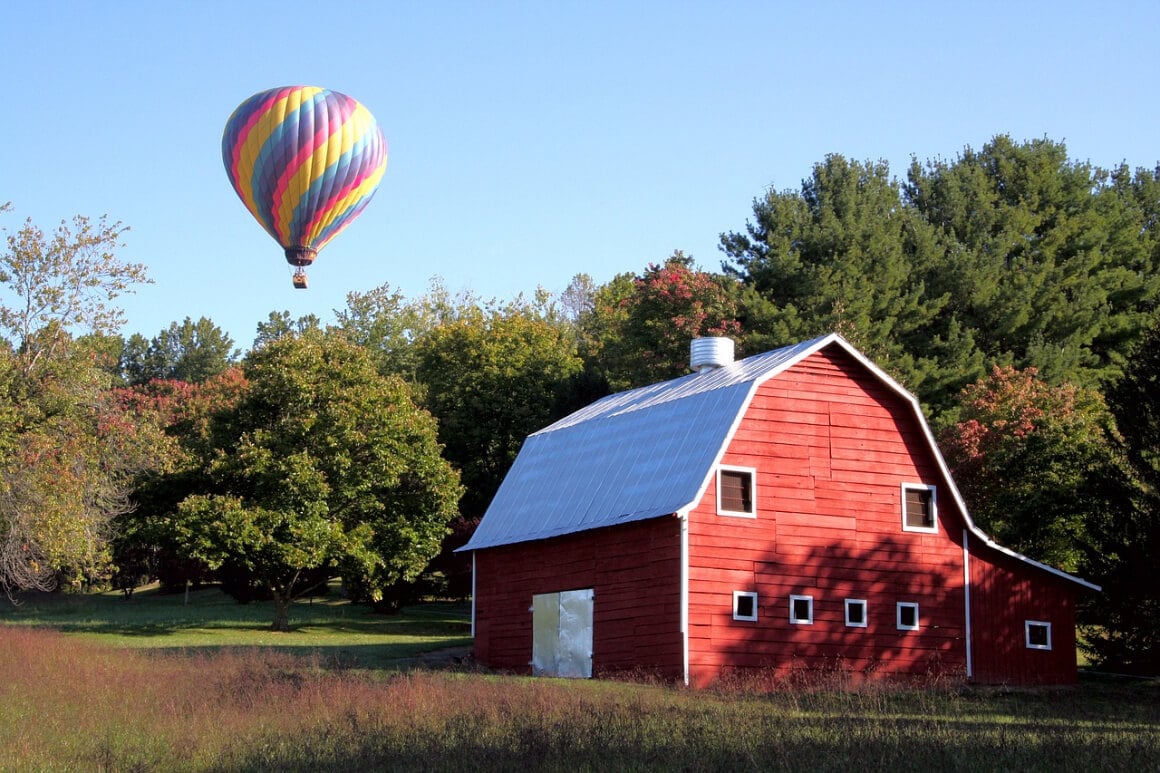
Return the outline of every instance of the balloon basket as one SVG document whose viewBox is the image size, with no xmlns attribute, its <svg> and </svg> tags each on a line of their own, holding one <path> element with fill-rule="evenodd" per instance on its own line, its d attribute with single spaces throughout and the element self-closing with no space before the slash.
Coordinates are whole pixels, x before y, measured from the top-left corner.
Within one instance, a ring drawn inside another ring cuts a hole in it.
<svg viewBox="0 0 1160 773">
<path fill-rule="evenodd" d="M 292 282 L 295 289 L 307 289 L 308 285 L 307 276 L 304 272 L 299 271 L 294 273 L 292 277 Z"/>
</svg>

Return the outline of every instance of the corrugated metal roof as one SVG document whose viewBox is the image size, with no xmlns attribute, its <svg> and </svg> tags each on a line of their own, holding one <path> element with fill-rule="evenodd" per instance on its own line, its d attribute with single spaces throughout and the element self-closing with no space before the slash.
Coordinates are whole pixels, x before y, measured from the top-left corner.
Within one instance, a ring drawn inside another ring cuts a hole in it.
<svg viewBox="0 0 1160 773">
<path fill-rule="evenodd" d="M 721 368 L 608 396 L 529 436 L 471 540 L 462 550 L 472 550 L 559 536 L 580 531 L 673 514 L 694 504 L 757 384 L 838 337 L 831 335 L 750 357 Z"/>
</svg>

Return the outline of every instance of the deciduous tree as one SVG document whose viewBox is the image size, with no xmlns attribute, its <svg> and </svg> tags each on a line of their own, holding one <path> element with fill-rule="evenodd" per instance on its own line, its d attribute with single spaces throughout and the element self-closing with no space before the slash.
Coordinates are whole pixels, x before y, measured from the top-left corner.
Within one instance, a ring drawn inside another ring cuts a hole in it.
<svg viewBox="0 0 1160 773">
<path fill-rule="evenodd" d="M 1112 442 L 1115 427 L 1101 395 L 1091 390 L 1070 385 L 1052 386 L 1040 379 L 1034 369 L 1018 370 L 1011 367 L 994 367 L 990 376 L 964 389 L 960 420 L 941 433 L 940 444 L 970 511 L 981 528 L 1010 549 L 1073 573 L 1079 568 L 1093 519 L 1121 503 L 1107 483 L 1118 475 L 1118 465 Z"/>
<path fill-rule="evenodd" d="M 244 364 L 248 386 L 234 410 L 213 417 L 212 447 L 203 459 L 211 485 L 186 497 L 168 521 L 187 554 L 215 567 L 227 566 L 248 571 L 273 594 L 276 607 L 274 630 L 287 630 L 289 605 L 306 570 L 323 568 L 342 574 L 349 587 L 362 588 L 373 597 L 395 582 L 415 578 L 438 551 L 461 492 L 457 475 L 441 456 L 433 417 L 413 404 L 409 387 L 399 378 L 379 376 L 367 353 L 338 334 L 309 330 L 301 334 L 286 334 L 250 352 Z"/>
<path fill-rule="evenodd" d="M 145 279 L 143 266 L 120 262 L 113 254 L 125 229 L 102 218 L 95 224 L 80 216 L 48 235 L 29 221 L 7 237 L 7 249 L 0 258 L 0 283 L 4 297 L 0 309 L 0 329 L 7 339 L 0 352 L 0 585 L 8 592 L 31 588 L 50 589 L 62 580 L 72 584 L 94 578 L 106 568 L 109 520 L 131 507 L 130 493 L 136 473 L 154 463 L 152 427 L 137 425 L 106 392 L 111 380 L 98 348 L 77 340 L 76 334 L 109 335 L 120 324 L 121 312 L 111 301 Z"/>
<path fill-rule="evenodd" d="M 542 296 L 534 303 L 518 300 L 502 307 L 463 309 L 459 316 L 434 327 L 417 342 L 418 378 L 426 390 L 425 403 L 439 421 L 439 435 L 448 459 L 462 471 L 466 492 L 461 508 L 467 518 L 480 518 L 529 433 L 540 430 L 558 416 L 561 390 L 583 367 L 576 354 L 574 338 Z"/>
<path fill-rule="evenodd" d="M 739 290 L 736 280 L 695 269 L 692 258 L 677 250 L 662 264 L 650 264 L 641 275 L 622 275 L 596 292 L 589 311 L 580 317 L 587 364 L 603 375 L 613 390 L 621 390 L 674 378 L 688 373 L 690 340 L 702 336 L 729 336 L 735 338 L 741 333 L 737 298 Z"/>
</svg>

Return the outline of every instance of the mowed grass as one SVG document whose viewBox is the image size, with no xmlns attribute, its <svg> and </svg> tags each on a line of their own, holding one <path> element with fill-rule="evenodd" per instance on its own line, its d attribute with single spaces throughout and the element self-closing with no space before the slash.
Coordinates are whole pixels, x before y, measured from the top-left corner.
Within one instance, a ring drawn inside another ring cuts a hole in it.
<svg viewBox="0 0 1160 773">
<path fill-rule="evenodd" d="M 398 659 L 382 667 L 347 668 L 326 649 L 256 646 L 157 646 L 166 636 L 197 641 L 206 622 L 176 617 L 160 625 L 170 631 L 118 638 L 115 620 L 56 607 L 37 613 L 28 607 L 4 612 L 0 624 L 0 771 L 174 771 L 521 770 L 573 771 L 690 770 L 697 771 L 1160 770 L 1160 682 L 1086 677 L 1078 687 L 1011 690 L 936 684 L 919 689 L 868 685 L 845 689 L 839 674 L 806 679 L 772 692 L 758 689 L 761 679 L 703 691 L 647 683 L 548 680 L 490 674 L 465 668 L 417 668 Z M 246 625 L 227 609 L 207 618 L 237 623 L 240 635 L 264 636 L 260 616 Z M 317 617 L 319 639 L 344 636 L 342 617 Z M 109 612 L 128 615 L 121 625 L 140 628 L 143 618 L 112 605 Z M 356 607 L 346 612 L 361 621 Z"/>
<path fill-rule="evenodd" d="M 318 657 L 324 662 L 351 667 L 388 668 L 435 650 L 467 647 L 471 645 L 469 604 L 433 603 L 407 608 L 397 615 L 374 614 L 367 606 L 349 603 L 337 593 L 299 600 L 292 605 L 290 620 L 294 631 L 276 634 L 268 629 L 273 618 L 273 604 L 267 601 L 239 604 L 214 586 L 188 593 L 164 594 L 152 587 L 137 591 L 129 600 L 117 592 L 86 594 L 50 594 L 25 596 L 15 608 L 0 599 L 0 623 L 53 628 L 74 637 L 121 647 L 191 650 L 212 650 L 227 647 L 256 647 Z"/>
</svg>

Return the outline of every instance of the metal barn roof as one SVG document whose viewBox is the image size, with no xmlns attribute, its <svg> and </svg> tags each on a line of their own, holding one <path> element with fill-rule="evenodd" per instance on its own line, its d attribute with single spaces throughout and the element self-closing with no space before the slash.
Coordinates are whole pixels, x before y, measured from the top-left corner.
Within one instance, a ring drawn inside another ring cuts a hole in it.
<svg viewBox="0 0 1160 773">
<path fill-rule="evenodd" d="M 608 396 L 529 436 L 469 543 L 460 550 L 473 550 L 564 535 L 576 532 L 673 514 L 695 504 L 756 385 L 840 337 L 830 335 L 744 359 L 720 368 Z"/>
</svg>

